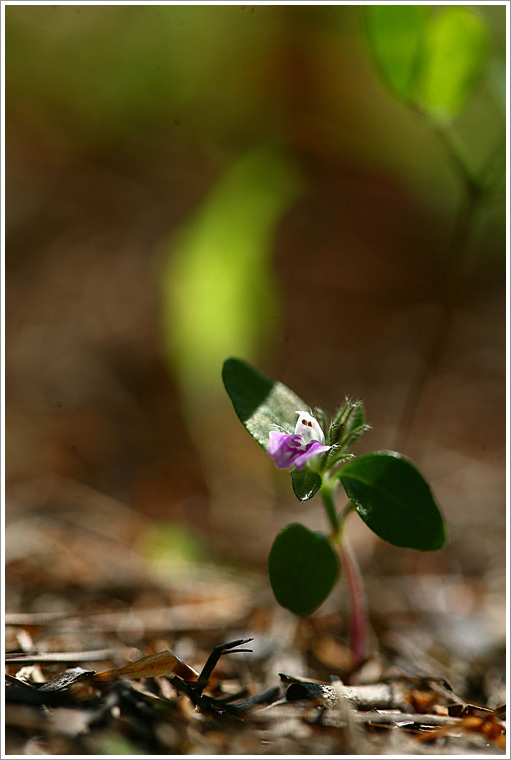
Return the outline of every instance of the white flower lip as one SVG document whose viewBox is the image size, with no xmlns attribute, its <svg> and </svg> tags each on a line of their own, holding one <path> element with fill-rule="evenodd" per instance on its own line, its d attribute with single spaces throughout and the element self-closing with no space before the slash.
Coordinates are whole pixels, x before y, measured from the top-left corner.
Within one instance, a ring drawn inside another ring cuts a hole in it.
<svg viewBox="0 0 511 760">
<path fill-rule="evenodd" d="M 297 414 L 299 415 L 295 428 L 295 435 L 301 435 L 305 442 L 309 442 L 313 440 L 318 441 L 322 446 L 325 442 L 325 436 L 317 420 L 308 412 L 297 410 Z"/>
</svg>

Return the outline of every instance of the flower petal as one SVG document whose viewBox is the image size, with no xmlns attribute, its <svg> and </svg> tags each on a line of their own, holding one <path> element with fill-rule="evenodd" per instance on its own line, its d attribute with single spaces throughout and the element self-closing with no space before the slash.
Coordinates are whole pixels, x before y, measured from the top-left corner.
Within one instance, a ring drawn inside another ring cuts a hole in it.
<svg viewBox="0 0 511 760">
<path fill-rule="evenodd" d="M 318 422 L 310 413 L 303 411 L 298 411 L 296 412 L 299 416 L 295 428 L 295 434 L 301 435 L 306 443 L 312 440 L 318 441 L 321 445 L 325 443 L 325 438 L 324 433 Z"/>
<path fill-rule="evenodd" d="M 296 467 L 297 470 L 301 470 L 307 461 L 330 449 L 331 447 L 323 445 L 318 441 L 313 440 L 306 443 L 303 437 L 299 435 L 281 433 L 277 431 L 270 431 L 269 436 L 269 445 L 267 453 L 275 462 L 277 467 L 284 469 Z"/>
<path fill-rule="evenodd" d="M 330 449 L 330 446 L 323 445 L 318 442 L 313 440 L 308 443 L 304 451 L 298 453 L 294 460 L 294 465 L 297 470 L 302 470 L 306 462 L 311 459 Z"/>
<path fill-rule="evenodd" d="M 271 458 L 275 460 L 277 467 L 284 469 L 293 467 L 295 458 L 305 451 L 305 444 L 301 436 L 292 434 L 287 434 L 276 431 L 270 431 L 269 436 L 269 445 L 267 453 Z"/>
<path fill-rule="evenodd" d="M 281 439 L 287 434 L 281 433 L 278 431 L 270 431 L 269 436 L 269 444 L 267 452 L 272 459 L 279 450 Z"/>
</svg>

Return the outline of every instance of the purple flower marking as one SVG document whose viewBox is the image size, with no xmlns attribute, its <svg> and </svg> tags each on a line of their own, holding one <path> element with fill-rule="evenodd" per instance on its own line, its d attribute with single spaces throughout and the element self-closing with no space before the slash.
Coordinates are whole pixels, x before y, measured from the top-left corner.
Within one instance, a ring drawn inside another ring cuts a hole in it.
<svg viewBox="0 0 511 760">
<path fill-rule="evenodd" d="M 268 455 L 275 460 L 277 467 L 284 469 L 293 467 L 301 471 L 307 462 L 332 447 L 324 445 L 324 434 L 315 418 L 307 412 L 299 411 L 299 418 L 296 425 L 294 434 L 288 434 L 270 430 L 269 439 Z"/>
</svg>

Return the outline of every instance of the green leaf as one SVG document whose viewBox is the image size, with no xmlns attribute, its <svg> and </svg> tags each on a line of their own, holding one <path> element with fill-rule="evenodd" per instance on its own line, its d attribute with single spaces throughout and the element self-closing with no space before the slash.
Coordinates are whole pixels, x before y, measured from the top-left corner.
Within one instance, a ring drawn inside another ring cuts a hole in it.
<svg viewBox="0 0 511 760">
<path fill-rule="evenodd" d="M 394 95 L 405 100 L 410 100 L 413 94 L 427 25 L 428 11 L 427 6 L 411 5 L 372 5 L 365 8 L 365 17 L 367 34 L 376 65 L 384 82 Z"/>
<path fill-rule="evenodd" d="M 287 433 L 294 433 L 297 410 L 305 410 L 309 407 L 293 392 L 283 384 L 272 380 L 241 360 L 234 358 L 228 358 L 223 365 L 222 376 L 225 387 L 239 418 L 247 430 L 264 449 L 268 450 L 269 440 L 269 432 L 279 426 Z"/>
<path fill-rule="evenodd" d="M 377 452 L 357 458 L 345 466 L 338 475 L 350 499 L 359 515 L 372 531 L 386 541 L 397 546 L 427 551 L 440 549 L 447 542 L 447 529 L 428 483 L 411 463 L 396 452 Z"/>
<path fill-rule="evenodd" d="M 293 470 L 291 473 L 292 484 L 293 490 L 297 498 L 301 501 L 306 501 L 312 498 L 319 490 L 322 484 L 322 478 L 318 473 L 306 470 L 301 471 Z"/>
<path fill-rule="evenodd" d="M 337 555 L 327 537 L 320 532 L 314 532 L 302 525 L 293 523 L 281 530 L 276 537 L 269 554 L 268 565 L 271 585 L 277 602 L 294 613 L 302 615 L 311 613 L 325 601 L 332 589 L 339 575 L 339 563 Z"/>
<path fill-rule="evenodd" d="M 488 33 L 485 21 L 479 14 L 468 8 L 461 6 L 448 6 L 431 16 L 426 39 L 425 53 L 418 82 L 418 87 L 415 99 L 418 106 L 436 120 L 443 122 L 452 120 L 465 104 L 482 72 L 487 59 L 488 41 Z"/>
<path fill-rule="evenodd" d="M 448 122 L 454 118 L 465 104 L 482 72 L 487 59 L 488 31 L 484 18 L 471 9 L 461 6 L 440 7 L 438 11 L 425 5 L 377 5 L 366 7 L 365 12 L 367 34 L 376 66 L 385 84 L 396 97 L 417 107 L 437 122 Z"/>
</svg>

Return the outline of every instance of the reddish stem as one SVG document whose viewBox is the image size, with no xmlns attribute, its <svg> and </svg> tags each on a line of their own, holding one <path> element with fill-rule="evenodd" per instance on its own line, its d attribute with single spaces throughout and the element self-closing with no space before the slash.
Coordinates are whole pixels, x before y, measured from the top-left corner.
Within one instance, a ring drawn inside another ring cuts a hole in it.
<svg viewBox="0 0 511 760">
<path fill-rule="evenodd" d="M 356 668 L 367 659 L 367 641 L 368 619 L 365 593 L 360 572 L 357 561 L 346 536 L 343 536 L 337 545 L 341 562 L 345 575 L 350 599 L 351 639 L 352 667 Z"/>
<path fill-rule="evenodd" d="M 345 535 L 345 520 L 355 507 L 348 501 L 340 516 L 336 512 L 334 500 L 334 492 L 338 485 L 338 481 L 324 477 L 320 493 L 333 531 L 330 538 L 337 547 L 340 559 L 346 578 L 350 603 L 350 612 L 352 667 L 356 668 L 367 659 L 367 642 L 368 620 L 366 600 L 362 579 L 356 558 Z"/>
</svg>

